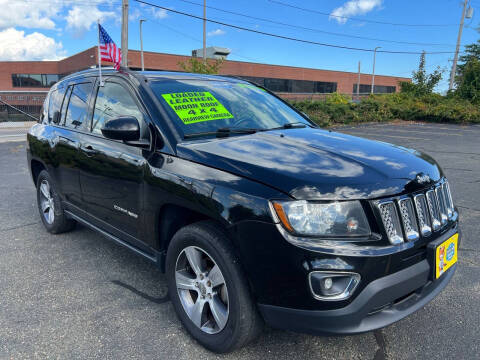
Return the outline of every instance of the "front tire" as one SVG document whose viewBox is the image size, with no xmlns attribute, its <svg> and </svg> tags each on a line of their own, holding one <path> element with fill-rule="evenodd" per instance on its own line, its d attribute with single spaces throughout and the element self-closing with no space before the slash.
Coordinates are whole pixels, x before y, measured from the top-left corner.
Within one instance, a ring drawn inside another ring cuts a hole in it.
<svg viewBox="0 0 480 360">
<path fill-rule="evenodd" d="M 47 171 L 42 170 L 39 175 L 37 181 L 37 203 L 41 219 L 47 231 L 53 234 L 58 234 L 72 230 L 75 226 L 76 222 L 72 219 L 66 217 L 59 195 L 51 178 Z"/>
<path fill-rule="evenodd" d="M 168 249 L 166 263 L 166 272 L 170 296 L 172 302 L 178 316 L 190 335 L 209 350 L 219 353 L 229 352 L 246 344 L 256 338 L 261 329 L 262 322 L 253 300 L 244 274 L 225 232 L 221 230 L 213 222 L 203 221 L 186 226 L 179 230 L 172 239 Z"/>
</svg>

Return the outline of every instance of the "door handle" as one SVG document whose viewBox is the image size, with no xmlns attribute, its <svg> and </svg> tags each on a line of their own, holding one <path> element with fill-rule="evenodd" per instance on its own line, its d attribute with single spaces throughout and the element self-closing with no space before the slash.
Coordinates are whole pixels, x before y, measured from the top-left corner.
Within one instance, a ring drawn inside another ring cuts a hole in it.
<svg viewBox="0 0 480 360">
<path fill-rule="evenodd" d="M 87 156 L 91 156 L 98 153 L 98 149 L 97 151 L 92 145 L 88 144 L 81 144 L 80 149 L 85 152 Z"/>
</svg>

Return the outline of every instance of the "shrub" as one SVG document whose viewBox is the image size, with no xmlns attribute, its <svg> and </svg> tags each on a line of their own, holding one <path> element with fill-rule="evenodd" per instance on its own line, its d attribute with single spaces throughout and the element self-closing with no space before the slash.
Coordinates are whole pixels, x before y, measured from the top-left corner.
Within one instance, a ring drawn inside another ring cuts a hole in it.
<svg viewBox="0 0 480 360">
<path fill-rule="evenodd" d="M 445 122 L 462 124 L 469 123 L 480 123 L 480 107 L 467 100 L 452 95 L 442 96 L 438 94 L 427 94 L 420 96 L 404 93 L 394 93 L 396 94 L 372 95 L 362 99 L 359 103 L 353 103 L 348 98 L 338 94 L 333 94 L 322 101 L 297 101 L 291 102 L 295 107 L 309 116 L 314 122 L 323 127 L 341 124 L 347 124 L 367 122 L 382 122 L 396 119 L 414 121 Z"/>
</svg>

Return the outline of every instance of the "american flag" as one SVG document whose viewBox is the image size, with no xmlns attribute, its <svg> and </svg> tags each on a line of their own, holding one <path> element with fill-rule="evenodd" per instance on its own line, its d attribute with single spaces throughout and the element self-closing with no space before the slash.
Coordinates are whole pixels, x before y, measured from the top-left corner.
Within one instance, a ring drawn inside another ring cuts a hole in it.
<svg viewBox="0 0 480 360">
<path fill-rule="evenodd" d="M 113 62 L 116 70 L 119 70 L 122 57 L 120 48 L 118 48 L 111 38 L 102 26 L 98 23 L 99 31 L 100 55 L 102 61 L 106 61 Z"/>
</svg>

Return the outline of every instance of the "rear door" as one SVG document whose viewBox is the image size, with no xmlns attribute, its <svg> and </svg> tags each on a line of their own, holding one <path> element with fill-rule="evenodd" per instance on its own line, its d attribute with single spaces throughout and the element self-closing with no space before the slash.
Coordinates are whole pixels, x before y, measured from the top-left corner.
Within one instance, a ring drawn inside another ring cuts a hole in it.
<svg viewBox="0 0 480 360">
<path fill-rule="evenodd" d="M 60 113 L 60 117 L 54 131 L 54 136 L 56 160 L 58 161 L 57 176 L 58 182 L 65 201 L 78 206 L 83 207 L 81 196 L 79 177 L 79 156 L 80 136 L 81 132 L 87 130 L 87 117 L 89 110 L 89 102 L 93 87 L 92 81 L 83 79 L 68 84 Z"/>
<path fill-rule="evenodd" d="M 124 80 L 112 78 L 101 87 L 97 83 L 96 94 L 93 104 L 91 131 L 88 135 L 83 133 L 80 146 L 81 159 L 80 180 L 82 195 L 92 221 L 117 236 L 132 242 L 139 238 L 141 222 L 144 171 L 146 164 L 142 148 L 131 146 L 120 141 L 105 138 L 101 132 L 102 125 L 110 119 L 122 116 L 133 116 L 140 122 L 142 138 L 150 140 L 150 132 L 145 121 L 147 115 L 132 87 Z"/>
</svg>

